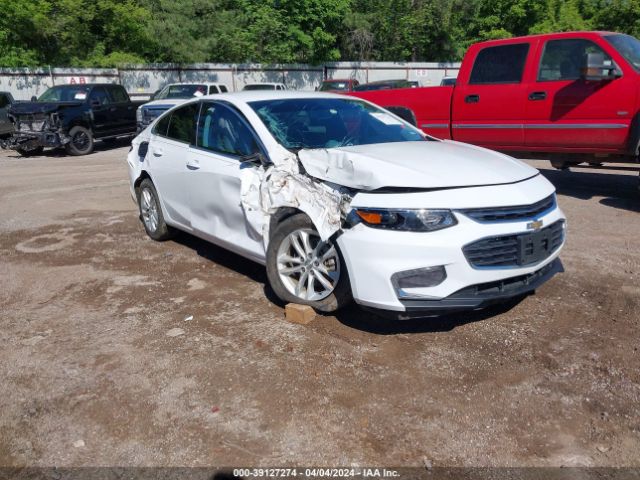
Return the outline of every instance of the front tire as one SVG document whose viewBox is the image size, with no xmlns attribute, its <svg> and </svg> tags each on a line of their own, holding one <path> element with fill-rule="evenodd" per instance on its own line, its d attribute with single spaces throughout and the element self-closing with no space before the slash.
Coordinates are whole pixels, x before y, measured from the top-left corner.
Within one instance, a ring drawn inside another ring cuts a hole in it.
<svg viewBox="0 0 640 480">
<path fill-rule="evenodd" d="M 282 221 L 272 232 L 267 251 L 267 274 L 271 287 L 280 299 L 286 302 L 308 305 L 321 312 L 329 313 L 334 312 L 348 304 L 352 299 L 346 265 L 337 245 L 331 240 L 323 241 L 308 216 L 304 214 L 297 214 Z"/>
<path fill-rule="evenodd" d="M 67 153 L 74 156 L 78 156 L 90 154 L 94 148 L 94 141 L 92 131 L 82 126 L 74 126 L 69 132 L 70 141 L 65 146 Z"/>
<path fill-rule="evenodd" d="M 140 216 L 146 232 L 153 240 L 159 241 L 163 241 L 172 237 L 173 231 L 166 223 L 164 219 L 158 195 L 154 185 L 150 179 L 144 179 L 140 185 L 138 193 L 138 200 Z"/>
</svg>

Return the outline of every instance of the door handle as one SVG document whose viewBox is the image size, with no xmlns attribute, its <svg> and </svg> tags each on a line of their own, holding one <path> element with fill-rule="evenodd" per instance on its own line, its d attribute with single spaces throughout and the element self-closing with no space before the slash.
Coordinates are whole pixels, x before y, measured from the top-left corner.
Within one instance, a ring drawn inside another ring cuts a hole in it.
<svg viewBox="0 0 640 480">
<path fill-rule="evenodd" d="M 546 92 L 542 91 L 536 91 L 538 92 L 533 92 L 529 94 L 528 98 L 530 101 L 534 101 L 545 100 L 547 95 Z"/>
<path fill-rule="evenodd" d="M 190 170 L 198 170 L 200 167 L 199 161 L 195 160 L 189 160 L 186 164 L 187 168 Z"/>
<path fill-rule="evenodd" d="M 158 148 L 154 149 L 153 150 L 152 152 L 155 157 L 161 157 L 163 154 L 164 153 L 162 149 L 156 149 Z"/>
<path fill-rule="evenodd" d="M 478 103 L 480 99 L 480 96 L 476 94 L 470 94 L 472 95 L 467 95 L 465 98 L 465 103 Z"/>
</svg>

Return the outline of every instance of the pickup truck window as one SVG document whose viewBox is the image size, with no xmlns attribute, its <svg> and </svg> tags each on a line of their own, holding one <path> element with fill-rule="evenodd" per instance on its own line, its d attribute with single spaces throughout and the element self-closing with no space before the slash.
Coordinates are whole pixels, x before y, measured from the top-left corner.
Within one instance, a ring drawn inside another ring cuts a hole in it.
<svg viewBox="0 0 640 480">
<path fill-rule="evenodd" d="M 604 36 L 604 39 L 616 49 L 633 67 L 636 71 L 640 71 L 640 41 L 632 36 L 620 34 L 616 34 L 614 35 L 610 35 Z"/>
<path fill-rule="evenodd" d="M 107 87 L 110 95 L 114 103 L 125 103 L 129 101 L 128 95 L 127 94 L 123 87 L 116 85 Z"/>
<path fill-rule="evenodd" d="M 225 93 L 229 91 L 228 90 L 226 86 L 224 85 L 220 85 L 220 88 L 221 92 Z"/>
<path fill-rule="evenodd" d="M 172 114 L 167 133 L 167 137 L 174 140 L 190 144 L 195 144 L 195 133 L 199 110 L 199 103 L 191 103 L 175 110 Z"/>
<path fill-rule="evenodd" d="M 469 84 L 492 84 L 521 83 L 529 47 L 529 43 L 521 43 L 492 47 L 488 47 L 481 50 L 478 54 L 471 73 Z"/>
<path fill-rule="evenodd" d="M 10 102 L 8 95 L 4 94 L 0 94 L 0 108 L 4 108 L 8 106 Z"/>
<path fill-rule="evenodd" d="M 90 103 L 93 105 L 95 101 L 102 105 L 107 105 L 109 102 L 109 98 L 106 91 L 103 87 L 95 87 L 92 91 L 90 95 Z"/>
<path fill-rule="evenodd" d="M 609 65 L 613 66 L 613 60 L 597 45 L 591 41 L 584 39 L 566 39 L 562 40 L 551 40 L 546 43 L 544 49 L 540 64 L 537 81 L 552 81 L 575 80 L 580 78 L 584 60 L 586 54 L 591 53 L 599 53 L 604 55 L 605 65 Z"/>
<path fill-rule="evenodd" d="M 53 102 L 76 101 L 80 101 L 84 102 L 86 100 L 90 90 L 90 87 L 77 85 L 66 85 L 62 86 L 58 86 L 52 87 L 43 93 L 38 100 L 40 102 Z"/>
</svg>

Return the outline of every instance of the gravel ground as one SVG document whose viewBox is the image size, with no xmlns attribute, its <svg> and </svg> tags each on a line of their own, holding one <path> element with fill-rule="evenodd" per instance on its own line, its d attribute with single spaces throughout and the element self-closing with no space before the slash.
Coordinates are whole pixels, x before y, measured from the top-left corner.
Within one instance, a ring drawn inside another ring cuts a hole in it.
<svg viewBox="0 0 640 480">
<path fill-rule="evenodd" d="M 549 169 L 547 162 L 532 162 L 558 187 L 559 201 L 569 220 L 569 238 L 562 257 L 566 270 L 525 300 L 484 311 L 409 322 L 384 321 L 355 307 L 302 326 L 285 322 L 282 306 L 272 297 L 263 267 L 187 235 L 163 244 L 147 239 L 128 191 L 124 144 L 77 159 L 53 152 L 26 160 L 11 152 L 0 152 L 0 466 L 82 466 L 349 465 L 450 466 L 640 466 L 640 360 L 638 334 L 640 323 L 640 204 L 637 174 L 618 174 L 601 171 L 561 172 Z"/>
</svg>

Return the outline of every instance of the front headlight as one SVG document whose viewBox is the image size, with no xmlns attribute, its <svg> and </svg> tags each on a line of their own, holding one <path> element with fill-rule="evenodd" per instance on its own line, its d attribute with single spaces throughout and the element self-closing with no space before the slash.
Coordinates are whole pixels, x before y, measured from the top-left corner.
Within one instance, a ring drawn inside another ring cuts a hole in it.
<svg viewBox="0 0 640 480">
<path fill-rule="evenodd" d="M 143 115 L 142 114 L 142 108 L 138 108 L 136 111 L 136 118 L 137 122 L 142 122 Z"/>
<path fill-rule="evenodd" d="M 371 227 L 384 229 L 405 231 L 426 232 L 436 231 L 456 225 L 458 223 L 454 215 L 450 210 L 410 209 L 405 210 L 385 209 L 364 209 L 354 208 L 349 215 L 348 220 L 353 224 L 361 222 Z"/>
</svg>

